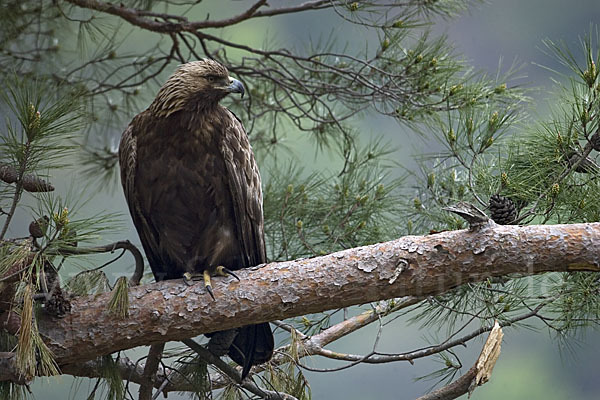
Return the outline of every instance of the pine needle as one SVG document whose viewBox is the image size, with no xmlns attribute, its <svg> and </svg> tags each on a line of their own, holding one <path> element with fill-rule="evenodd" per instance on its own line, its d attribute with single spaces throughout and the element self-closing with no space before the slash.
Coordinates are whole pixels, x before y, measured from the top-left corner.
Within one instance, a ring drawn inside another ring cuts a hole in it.
<svg viewBox="0 0 600 400">
<path fill-rule="evenodd" d="M 83 295 L 104 293 L 110 290 L 108 279 L 103 271 L 93 270 L 87 270 L 79 273 L 67 282 L 67 287 L 69 291 L 78 296 L 83 296 Z"/>
<path fill-rule="evenodd" d="M 114 400 L 123 399 L 125 398 L 125 389 L 124 382 L 117 367 L 117 364 L 110 354 L 106 356 L 102 357 L 102 377 L 104 378 L 104 382 L 109 392 L 106 395 L 106 399 Z"/>
<path fill-rule="evenodd" d="M 291 341 L 288 352 L 291 361 L 281 366 L 275 366 L 268 364 L 266 370 L 265 377 L 269 382 L 269 386 L 278 391 L 289 394 L 300 400 L 311 400 L 311 391 L 307 381 L 302 372 L 297 366 L 300 358 L 298 350 L 301 339 L 294 329 L 291 333 Z"/>
<path fill-rule="evenodd" d="M 239 400 L 243 399 L 240 388 L 235 384 L 230 384 L 225 387 L 221 393 L 218 398 L 220 400 Z"/>
<path fill-rule="evenodd" d="M 185 378 L 187 382 L 193 385 L 193 390 L 199 399 L 209 398 L 209 394 L 211 390 L 209 379 L 208 363 L 196 355 L 195 355 L 194 356 L 181 358 L 176 364 L 175 371 Z"/>
<path fill-rule="evenodd" d="M 58 366 L 54 360 L 54 356 L 50 349 L 46 345 L 39 333 L 37 325 L 37 321 L 34 320 L 32 326 L 32 339 L 34 347 L 38 356 L 38 374 L 42 376 L 50 376 L 59 375 L 60 373 Z"/>
<path fill-rule="evenodd" d="M 27 379 L 31 379 L 37 375 L 50 376 L 59 374 L 58 367 L 50 350 L 46 345 L 39 333 L 37 322 L 34 317 L 33 296 L 33 286 L 31 283 L 24 286 L 23 291 L 23 307 L 21 313 L 21 324 L 17 346 L 17 367 L 21 374 Z"/>
<path fill-rule="evenodd" d="M 21 326 L 19 330 L 19 338 L 17 348 L 17 355 L 16 364 L 19 371 L 28 379 L 32 379 L 35 375 L 36 360 L 35 351 L 35 347 L 32 338 L 33 301 L 32 284 L 28 284 L 24 286 L 23 295 L 23 306 L 21 314 Z"/>
<path fill-rule="evenodd" d="M 28 394 L 26 386 L 7 381 L 2 381 L 4 382 L 0 382 L 0 399 L 7 400 L 23 400 L 28 398 Z"/>
<path fill-rule="evenodd" d="M 127 278 L 123 276 L 118 279 L 114 287 L 112 292 L 112 296 L 108 304 L 108 308 L 109 312 L 113 313 L 119 317 L 124 318 L 128 316 L 128 308 L 129 304 L 128 293 L 128 283 Z"/>
</svg>

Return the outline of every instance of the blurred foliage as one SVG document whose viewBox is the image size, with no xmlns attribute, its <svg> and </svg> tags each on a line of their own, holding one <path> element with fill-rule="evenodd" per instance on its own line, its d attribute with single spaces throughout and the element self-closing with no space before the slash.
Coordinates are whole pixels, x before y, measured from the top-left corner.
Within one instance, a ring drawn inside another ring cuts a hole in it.
<svg viewBox="0 0 600 400">
<path fill-rule="evenodd" d="M 378 141 L 367 146 L 347 163 L 344 172 L 339 174 L 313 172 L 309 174 L 303 173 L 302 169 L 295 164 L 291 164 L 285 169 L 277 169 L 269 170 L 264 196 L 265 232 L 270 260 L 285 260 L 326 254 L 334 251 L 378 242 L 395 237 L 397 216 L 393 208 L 398 201 L 395 192 L 402 180 L 390 178 L 389 166 L 384 165 L 391 150 Z"/>
</svg>

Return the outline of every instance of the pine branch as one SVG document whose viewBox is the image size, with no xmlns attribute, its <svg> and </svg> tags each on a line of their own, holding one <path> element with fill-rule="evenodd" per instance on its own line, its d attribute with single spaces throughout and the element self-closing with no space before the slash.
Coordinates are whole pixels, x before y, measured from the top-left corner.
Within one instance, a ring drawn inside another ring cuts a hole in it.
<svg viewBox="0 0 600 400">
<path fill-rule="evenodd" d="M 583 165 L 584 161 L 588 159 L 588 157 L 594 148 L 594 141 L 588 141 L 585 146 L 578 159 L 573 162 L 568 164 L 563 171 L 554 181 L 553 185 L 549 186 L 544 192 L 540 194 L 531 207 L 518 218 L 514 223 L 518 223 L 531 216 L 534 215 L 540 203 L 552 190 L 553 186 L 559 184 L 573 172 Z M 593 135 L 596 141 L 600 141 L 596 138 L 600 137 L 600 127 Z"/>
<path fill-rule="evenodd" d="M 38 324 L 42 334 L 60 366 L 84 361 L 125 349 L 173 340 L 183 340 L 204 333 L 343 307 L 402 296 L 425 296 L 439 294 L 464 283 L 513 274 L 531 275 L 549 271 L 600 271 L 600 259 L 596 250 L 600 237 L 600 223 L 564 225 L 519 226 L 500 226 L 490 223 L 477 231 L 450 231 L 428 236 L 409 236 L 393 241 L 344 251 L 317 258 L 269 264 L 239 271 L 240 283 L 232 278 L 215 280 L 214 291 L 218 299 L 215 303 L 207 295 L 201 282 L 191 287 L 178 280 L 131 288 L 129 292 L 130 303 L 128 319 L 117 319 L 105 309 L 111 293 L 79 298 L 72 301 L 72 312 L 62 319 L 41 315 Z"/>
</svg>

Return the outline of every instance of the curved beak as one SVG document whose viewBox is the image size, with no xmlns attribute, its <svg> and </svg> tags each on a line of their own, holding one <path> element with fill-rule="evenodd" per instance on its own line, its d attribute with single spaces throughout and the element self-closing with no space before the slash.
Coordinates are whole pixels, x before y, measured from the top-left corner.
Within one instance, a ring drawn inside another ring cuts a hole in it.
<svg viewBox="0 0 600 400">
<path fill-rule="evenodd" d="M 230 77 L 229 80 L 229 86 L 227 86 L 227 91 L 230 93 L 240 93 L 242 98 L 243 98 L 245 91 L 245 89 L 242 83 L 238 80 Z"/>
</svg>

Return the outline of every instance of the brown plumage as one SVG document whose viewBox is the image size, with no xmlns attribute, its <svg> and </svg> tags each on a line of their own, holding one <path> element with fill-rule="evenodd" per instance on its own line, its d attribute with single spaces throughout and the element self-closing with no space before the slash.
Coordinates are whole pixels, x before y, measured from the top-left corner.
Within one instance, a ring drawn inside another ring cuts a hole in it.
<svg viewBox="0 0 600 400">
<path fill-rule="evenodd" d="M 259 172 L 245 131 L 239 119 L 218 102 L 231 92 L 244 93 L 241 82 L 229 77 L 227 69 L 217 62 L 207 59 L 181 65 L 162 87 L 150 107 L 135 117 L 123 134 L 119 150 L 122 183 L 130 212 L 156 280 L 177 279 L 187 272 L 197 274 L 207 269 L 213 273 L 217 266 L 223 266 L 232 270 L 254 266 L 266 262 L 263 226 L 262 195 Z M 251 367 L 269 360 L 273 350 L 273 337 L 268 323 L 241 327 L 228 351 L 229 356 L 242 367 L 244 377 Z"/>
</svg>

